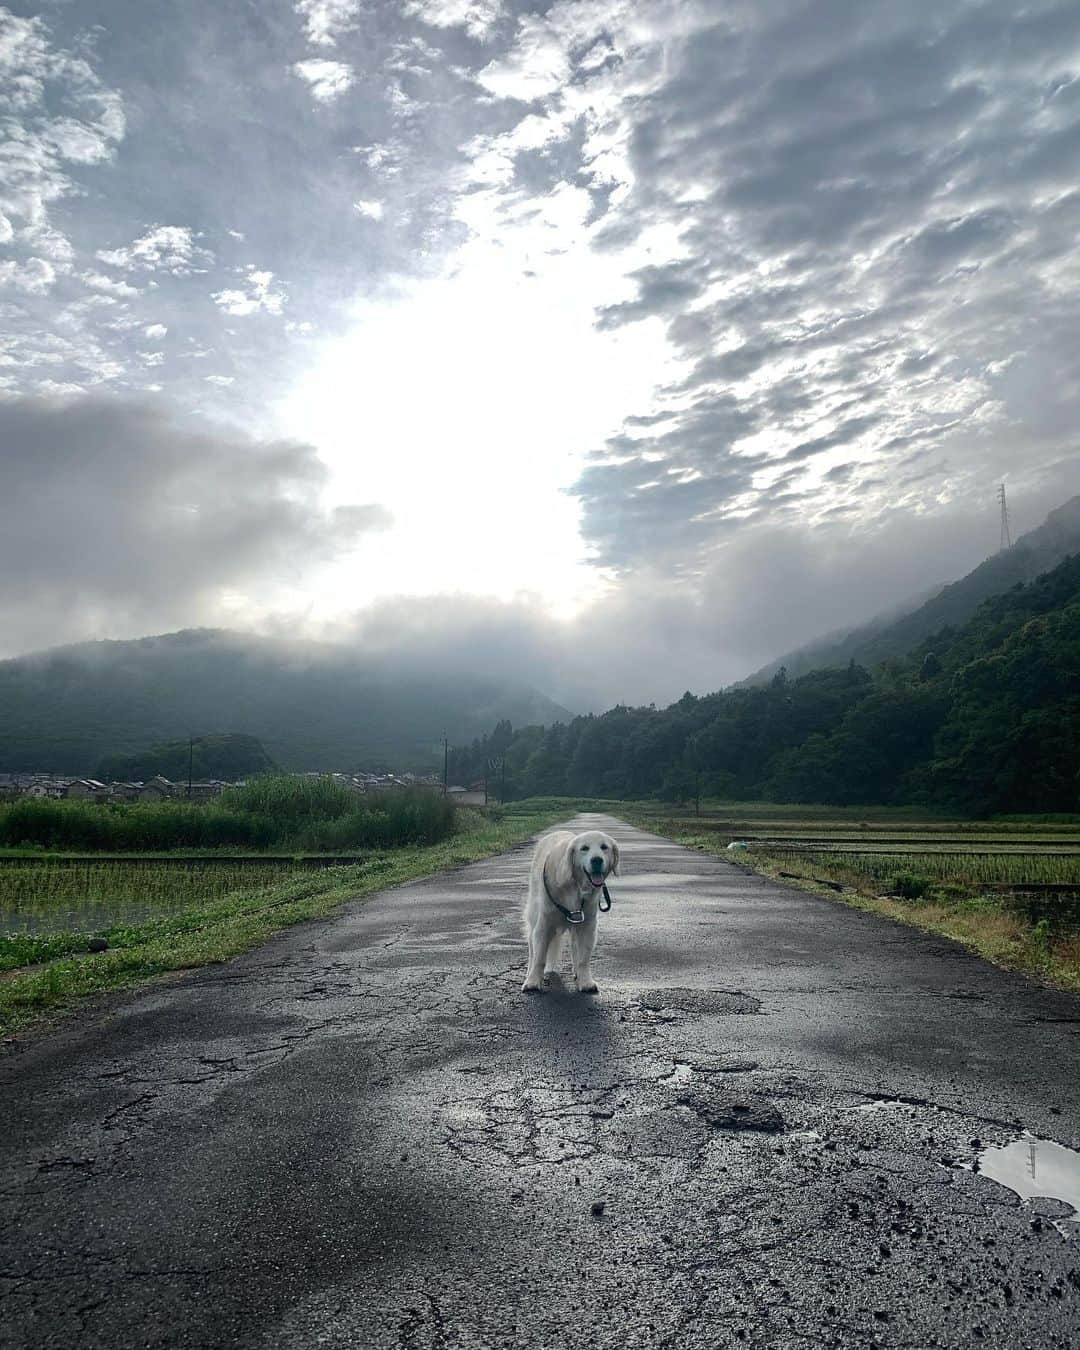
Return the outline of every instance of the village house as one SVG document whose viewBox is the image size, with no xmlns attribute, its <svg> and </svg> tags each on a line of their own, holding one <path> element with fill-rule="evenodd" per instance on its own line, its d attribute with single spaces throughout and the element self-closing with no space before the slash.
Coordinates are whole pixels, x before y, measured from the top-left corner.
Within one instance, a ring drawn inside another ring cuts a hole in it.
<svg viewBox="0 0 1080 1350">
<path fill-rule="evenodd" d="M 82 778 L 78 778 L 68 782 L 62 789 L 59 795 L 63 798 L 68 799 L 92 800 L 99 801 L 106 800 L 109 794 L 109 790 L 106 784 L 98 780 Z"/>
</svg>

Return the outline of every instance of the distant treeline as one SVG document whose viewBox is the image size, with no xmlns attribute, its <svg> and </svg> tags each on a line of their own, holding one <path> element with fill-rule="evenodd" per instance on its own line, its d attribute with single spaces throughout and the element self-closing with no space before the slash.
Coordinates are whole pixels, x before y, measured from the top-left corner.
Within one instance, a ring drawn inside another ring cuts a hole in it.
<svg viewBox="0 0 1080 1350">
<path fill-rule="evenodd" d="M 1074 555 L 1040 578 L 985 601 L 966 624 L 944 628 L 908 654 L 868 670 L 852 662 L 845 668 L 816 670 L 793 680 L 781 669 L 767 686 L 724 690 L 698 698 L 689 693 L 667 708 L 621 706 L 546 728 L 499 723 L 490 735 L 451 752 L 451 779 L 466 782 L 487 774 L 498 784 L 504 755 L 507 800 L 537 795 L 690 800 L 697 794 L 727 798 L 839 804 L 909 804 L 981 814 L 1008 812 L 1071 812 L 1080 809 L 1080 555 Z"/>
<path fill-rule="evenodd" d="M 74 851 L 159 851 L 215 848 L 282 849 L 293 851 L 343 851 L 436 843 L 455 831 L 455 806 L 436 792 L 419 788 L 360 796 L 328 778 L 312 779 L 270 774 L 225 792 L 212 803 L 196 805 L 183 801 L 111 805 L 23 797 L 0 808 L 0 846 Z"/>
</svg>

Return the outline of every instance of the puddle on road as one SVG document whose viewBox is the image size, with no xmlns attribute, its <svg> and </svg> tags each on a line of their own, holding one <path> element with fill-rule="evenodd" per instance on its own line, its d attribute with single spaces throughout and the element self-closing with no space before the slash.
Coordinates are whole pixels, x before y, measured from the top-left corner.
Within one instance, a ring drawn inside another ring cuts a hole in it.
<svg viewBox="0 0 1080 1350">
<path fill-rule="evenodd" d="M 936 1110 L 931 1104 L 920 1099 L 897 1097 L 895 1098 L 882 1098 L 859 1104 L 852 1109 L 861 1113 L 874 1113 L 902 1109 L 910 1113 L 917 1109 L 926 1110 Z"/>
<path fill-rule="evenodd" d="M 1069 1240 L 1080 1239 L 1080 1152 L 1052 1141 L 1039 1138 L 1026 1131 L 1006 1145 L 981 1145 L 970 1163 L 953 1164 L 1000 1184 L 1026 1202 L 1031 1202 L 1035 1213 L 1039 1214 L 1038 1201 L 1058 1202 L 1060 1209 L 1044 1206 L 1041 1216 Z M 931 1103 L 915 1098 L 896 1097 L 870 1101 L 856 1106 L 854 1110 L 861 1113 L 875 1113 L 898 1110 L 914 1116 L 937 1110 Z"/>
<path fill-rule="evenodd" d="M 675 1085 L 688 1083 L 694 1077 L 694 1067 L 691 1063 L 676 1061 L 673 1071 L 661 1077 L 660 1081 L 666 1084 Z"/>
<path fill-rule="evenodd" d="M 1008 1145 L 986 1147 L 979 1152 L 973 1170 L 1006 1187 L 1026 1201 L 1047 1198 L 1059 1201 L 1073 1210 L 1072 1215 L 1059 1215 L 1055 1226 L 1067 1237 L 1077 1233 L 1078 1213 L 1080 1209 L 1080 1153 L 1054 1142 L 1038 1138 L 1026 1132 Z"/>
</svg>

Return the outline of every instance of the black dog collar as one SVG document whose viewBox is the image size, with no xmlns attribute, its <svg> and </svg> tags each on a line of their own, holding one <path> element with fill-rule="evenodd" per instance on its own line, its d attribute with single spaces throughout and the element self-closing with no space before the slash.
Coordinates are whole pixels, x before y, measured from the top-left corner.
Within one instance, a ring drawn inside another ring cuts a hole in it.
<svg viewBox="0 0 1080 1350">
<path fill-rule="evenodd" d="M 545 866 L 542 872 L 542 876 L 545 892 L 550 902 L 561 912 L 568 923 L 575 925 L 584 923 L 586 917 L 582 909 L 571 911 L 554 898 L 548 885 Z M 598 906 L 600 912 L 605 913 L 611 909 L 611 898 L 605 881 L 602 886 L 602 899 Z"/>
</svg>

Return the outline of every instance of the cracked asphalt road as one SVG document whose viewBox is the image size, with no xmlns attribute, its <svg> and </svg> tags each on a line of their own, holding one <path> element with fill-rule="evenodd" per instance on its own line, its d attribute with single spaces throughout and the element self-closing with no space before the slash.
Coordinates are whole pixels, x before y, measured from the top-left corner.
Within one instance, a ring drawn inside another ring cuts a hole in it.
<svg viewBox="0 0 1080 1350">
<path fill-rule="evenodd" d="M 290 930 L 249 956 L 119 1000 L 59 1032 L 10 1047 L 1 1063 L 3 1231 L 0 1240 L 0 1339 L 8 1346 L 363 1347 L 1076 1346 L 1080 1341 L 1080 1237 L 1052 1201 L 1022 1205 L 1011 1192 L 969 1169 L 980 1146 L 1015 1139 L 1020 1129 L 1080 1146 L 1080 1001 L 996 970 L 947 943 L 764 880 L 602 816 L 585 816 L 620 839 L 624 871 L 600 930 L 594 999 L 558 989 L 531 999 L 518 992 L 525 960 L 519 915 L 528 848 L 383 893 L 332 918 Z"/>
</svg>

